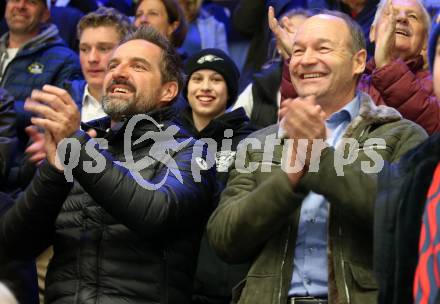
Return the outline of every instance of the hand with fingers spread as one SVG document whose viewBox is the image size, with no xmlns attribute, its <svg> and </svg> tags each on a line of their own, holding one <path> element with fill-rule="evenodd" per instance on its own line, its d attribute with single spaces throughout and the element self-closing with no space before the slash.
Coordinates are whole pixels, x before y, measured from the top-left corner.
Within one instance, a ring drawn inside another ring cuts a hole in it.
<svg viewBox="0 0 440 304">
<path fill-rule="evenodd" d="M 291 55 L 293 42 L 293 34 L 289 34 L 287 30 L 280 25 L 285 24 L 289 21 L 287 17 L 283 17 L 280 24 L 275 17 L 274 9 L 271 5 L 268 10 L 268 21 L 269 27 L 273 33 L 276 39 L 277 48 L 284 59 L 288 59 Z"/>
<path fill-rule="evenodd" d="M 376 30 L 375 44 L 375 49 L 374 58 L 377 68 L 380 68 L 389 63 L 394 59 L 395 48 L 396 38 L 395 31 L 396 33 L 396 17 L 393 6 L 392 0 L 388 0 L 383 10 L 380 22 L 377 23 L 378 28 L 374 30 Z"/>
<path fill-rule="evenodd" d="M 320 105 L 317 105 L 314 96 L 309 96 L 305 97 L 299 97 L 294 99 L 286 100 L 280 110 L 281 124 L 289 139 L 293 139 L 292 145 L 292 154 L 290 164 L 293 168 L 295 162 L 303 160 L 303 169 L 301 172 L 293 174 L 289 173 L 289 177 L 292 183 L 296 183 L 302 175 L 308 168 L 311 162 L 312 153 L 312 148 L 314 140 L 318 143 L 321 142 L 323 145 L 326 138 L 326 129 L 325 122 L 326 114 L 322 109 Z M 299 143 L 303 141 L 307 139 L 307 144 L 304 146 Z"/>
</svg>

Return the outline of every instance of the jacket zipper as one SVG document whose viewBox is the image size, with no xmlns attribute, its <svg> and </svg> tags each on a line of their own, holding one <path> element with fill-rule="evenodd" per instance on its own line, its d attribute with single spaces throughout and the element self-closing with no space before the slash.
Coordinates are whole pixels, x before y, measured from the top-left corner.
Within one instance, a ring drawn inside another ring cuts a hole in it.
<svg viewBox="0 0 440 304">
<path fill-rule="evenodd" d="M 291 225 L 288 226 L 288 227 L 286 240 L 284 248 L 283 259 L 281 264 L 280 275 L 280 286 L 278 296 L 278 303 L 281 304 L 282 291 L 283 287 L 283 269 L 286 261 L 288 248 L 289 244 L 289 238 L 291 231 Z"/>
</svg>

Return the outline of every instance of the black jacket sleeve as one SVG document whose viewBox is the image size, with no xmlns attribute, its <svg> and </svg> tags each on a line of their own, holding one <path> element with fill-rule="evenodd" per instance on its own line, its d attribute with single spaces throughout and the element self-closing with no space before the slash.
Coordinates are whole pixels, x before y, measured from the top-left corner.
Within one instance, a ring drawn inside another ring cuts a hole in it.
<svg viewBox="0 0 440 304">
<path fill-rule="evenodd" d="M 4 180 L 7 176 L 10 162 L 12 156 L 17 146 L 16 125 L 16 116 L 14 110 L 14 101 L 13 97 L 9 94 L 4 89 L 0 88 L 0 182 Z"/>
<path fill-rule="evenodd" d="M 189 144 L 175 154 L 173 159 L 182 178 L 182 184 L 173 173 L 167 171 L 167 166 L 159 166 L 153 176 L 148 182 L 153 184 L 163 184 L 155 190 L 150 190 L 138 183 L 128 169 L 115 163 L 111 155 L 103 151 L 98 152 L 105 157 L 105 169 L 99 173 L 89 173 L 84 170 L 83 162 L 95 160 L 85 151 L 85 146 L 90 137 L 82 131 L 78 131 L 75 137 L 81 141 L 81 149 L 79 153 L 79 164 L 72 170 L 73 176 L 98 204 L 116 219 L 144 238 L 163 237 L 165 233 L 173 235 L 184 229 L 192 229 L 200 226 L 208 217 L 213 205 L 213 196 L 216 188 L 214 168 L 200 171 L 200 182 L 196 181 L 192 173 L 192 166 L 193 144 Z"/>
<path fill-rule="evenodd" d="M 0 247 L 7 256 L 18 259 L 35 257 L 48 247 L 52 242 L 54 231 L 54 224 L 62 205 L 68 194 L 72 185 L 66 181 L 64 175 L 46 162 L 39 167 L 31 183 L 26 189 L 15 201 L 13 205 L 0 218 Z"/>
</svg>

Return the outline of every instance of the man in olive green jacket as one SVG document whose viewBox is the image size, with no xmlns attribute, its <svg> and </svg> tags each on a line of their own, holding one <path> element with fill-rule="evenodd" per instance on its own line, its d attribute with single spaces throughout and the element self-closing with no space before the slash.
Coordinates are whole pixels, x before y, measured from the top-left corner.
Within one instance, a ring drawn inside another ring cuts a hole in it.
<svg viewBox="0 0 440 304">
<path fill-rule="evenodd" d="M 237 153 L 236 168 L 231 172 L 227 187 L 223 192 L 219 206 L 214 212 L 208 223 L 208 235 L 211 243 L 221 257 L 230 262 L 252 261 L 252 265 L 246 279 L 237 290 L 238 303 L 266 304 L 277 303 L 321 304 L 326 303 L 376 303 L 377 287 L 372 270 L 372 245 L 373 211 L 376 189 L 376 176 L 385 161 L 397 161 L 403 154 L 426 138 L 426 133 L 419 126 L 403 118 L 396 110 L 383 106 L 376 107 L 368 95 L 356 91 L 357 82 L 365 67 L 366 53 L 362 33 L 357 25 L 348 17 L 339 13 L 328 12 L 308 18 L 298 31 L 293 47 L 293 55 L 290 65 L 291 78 L 299 97 L 283 105 L 279 115 L 283 117 L 281 124 L 258 131 L 250 136 L 251 149 L 242 145 L 242 157 Z M 304 219 L 316 211 L 325 237 L 316 232 Z M 303 152 L 308 147 L 313 153 Z M 302 146 L 301 139 L 308 139 Z M 318 246 L 307 247 L 309 243 Z"/>
</svg>

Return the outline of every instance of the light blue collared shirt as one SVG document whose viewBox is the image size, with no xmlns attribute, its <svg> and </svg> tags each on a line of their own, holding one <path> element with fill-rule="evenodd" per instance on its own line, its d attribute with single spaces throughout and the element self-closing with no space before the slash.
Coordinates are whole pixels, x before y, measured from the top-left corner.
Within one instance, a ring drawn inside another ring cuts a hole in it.
<svg viewBox="0 0 440 304">
<path fill-rule="evenodd" d="M 306 197 L 302 203 L 295 249 L 293 274 L 288 296 L 327 296 L 328 292 L 328 270 L 327 249 L 328 217 L 328 203 L 324 196 L 311 192 Z M 339 111 L 331 115 L 326 121 L 326 126 L 331 132 L 326 141 L 330 146 L 335 147 L 340 140 L 350 122 L 358 115 L 360 107 L 360 99 L 358 94 L 354 99 Z"/>
</svg>

